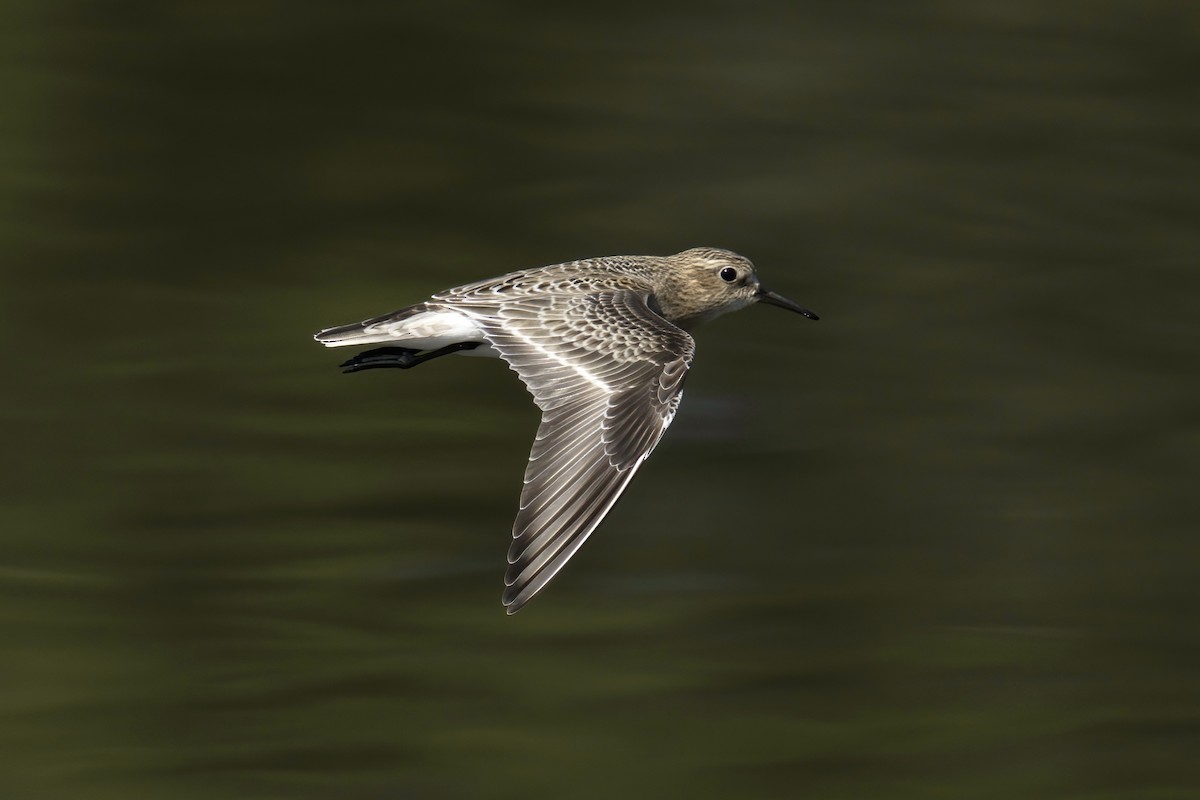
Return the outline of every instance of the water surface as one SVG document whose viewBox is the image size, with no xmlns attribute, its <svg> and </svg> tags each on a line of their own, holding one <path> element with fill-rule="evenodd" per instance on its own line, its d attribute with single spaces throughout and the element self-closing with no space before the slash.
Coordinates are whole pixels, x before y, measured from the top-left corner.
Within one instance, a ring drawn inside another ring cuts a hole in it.
<svg viewBox="0 0 1200 800">
<path fill-rule="evenodd" d="M 1185 798 L 1200 789 L 1200 659 L 1198 565 L 1200 112 L 1194 85 L 1200 17 L 1184 3 L 1024 3 L 610 4 L 584 12 L 546 4 L 9 3 L 3 15 L 0 126 L 0 350 L 8 367 L 0 423 L 8 455 L 0 488 L 0 791 L 8 798 L 415 797 L 958 797 Z M 610 519 L 549 590 L 513 619 L 499 605 L 507 538 L 537 413 L 502 363 L 448 358 L 415 370 L 341 376 L 311 331 L 416 302 L 435 290 L 521 267 L 609 253 L 669 253 L 704 243 L 748 254 L 771 287 L 822 313 L 820 324 L 762 307 L 719 320 L 697 334 L 699 353 L 677 423 Z"/>
</svg>

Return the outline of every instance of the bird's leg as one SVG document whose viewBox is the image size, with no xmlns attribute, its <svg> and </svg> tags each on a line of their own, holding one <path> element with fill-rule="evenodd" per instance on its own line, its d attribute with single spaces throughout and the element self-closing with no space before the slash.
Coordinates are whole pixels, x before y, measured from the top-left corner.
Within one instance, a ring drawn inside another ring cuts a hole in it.
<svg viewBox="0 0 1200 800">
<path fill-rule="evenodd" d="M 357 354 L 340 365 L 343 371 L 347 373 L 378 368 L 407 368 L 413 365 L 413 360 L 417 355 L 419 351 L 412 349 L 397 347 L 382 347 Z"/>
<path fill-rule="evenodd" d="M 482 344 L 479 342 L 460 342 L 434 350 L 422 352 L 414 349 L 398 347 L 385 347 L 373 349 L 356 355 L 340 365 L 344 373 L 348 373 L 379 368 L 393 368 L 408 369 L 435 358 L 457 352 L 474 349 Z"/>
</svg>

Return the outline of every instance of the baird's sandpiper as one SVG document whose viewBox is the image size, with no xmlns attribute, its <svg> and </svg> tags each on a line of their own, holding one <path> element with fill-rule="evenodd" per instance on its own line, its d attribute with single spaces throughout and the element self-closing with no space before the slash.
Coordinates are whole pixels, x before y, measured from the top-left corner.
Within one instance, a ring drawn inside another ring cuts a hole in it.
<svg viewBox="0 0 1200 800">
<path fill-rule="evenodd" d="M 346 373 L 383 367 L 408 368 L 448 353 L 502 357 L 524 382 L 543 414 L 531 452 L 509 551 L 503 603 L 510 615 L 519 610 L 559 572 L 611 509 L 674 418 L 695 346 L 688 330 L 696 324 L 760 301 L 818 319 L 815 313 L 761 286 L 751 261 L 731 251 L 697 247 L 671 256 L 615 256 L 582 260 L 516 272 L 440 292 L 424 302 L 362 322 L 321 330 L 314 338 L 328 347 L 387 345 L 358 354 L 341 365 Z"/>
</svg>

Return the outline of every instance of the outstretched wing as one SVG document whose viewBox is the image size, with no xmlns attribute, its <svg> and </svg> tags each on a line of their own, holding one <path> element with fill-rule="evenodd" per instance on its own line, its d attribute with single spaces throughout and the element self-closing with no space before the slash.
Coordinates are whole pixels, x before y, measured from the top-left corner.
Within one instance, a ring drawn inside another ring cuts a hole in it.
<svg viewBox="0 0 1200 800">
<path fill-rule="evenodd" d="M 509 614 L 515 613 L 552 579 L 608 513 L 674 417 L 695 348 L 691 336 L 649 308 L 646 295 L 630 291 L 545 295 L 511 300 L 489 315 L 477 317 L 486 337 L 526 385 L 544 414 L 531 452 L 511 545 L 503 601 Z"/>
</svg>

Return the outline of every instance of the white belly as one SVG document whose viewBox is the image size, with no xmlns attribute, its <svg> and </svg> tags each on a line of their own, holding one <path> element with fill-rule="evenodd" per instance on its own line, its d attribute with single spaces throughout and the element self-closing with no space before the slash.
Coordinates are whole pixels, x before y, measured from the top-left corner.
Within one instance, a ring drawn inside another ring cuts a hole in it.
<svg viewBox="0 0 1200 800">
<path fill-rule="evenodd" d="M 438 310 L 430 311 L 391 323 L 387 322 L 372 327 L 374 332 L 387 333 L 388 343 L 397 346 L 421 350 L 431 350 L 466 341 L 483 341 L 482 331 L 470 317 L 455 311 Z M 472 354 L 481 349 L 492 349 L 485 345 L 475 350 L 462 352 Z"/>
<path fill-rule="evenodd" d="M 341 326 L 319 332 L 315 338 L 327 347 L 365 346 L 375 344 L 401 347 L 424 351 L 437 349 L 462 342 L 486 342 L 482 331 L 471 317 L 453 310 L 439 309 L 416 314 L 399 313 L 393 318 L 386 318 L 366 323 Z M 497 352 L 486 343 L 474 349 L 461 351 L 464 355 L 499 356 Z"/>
</svg>

